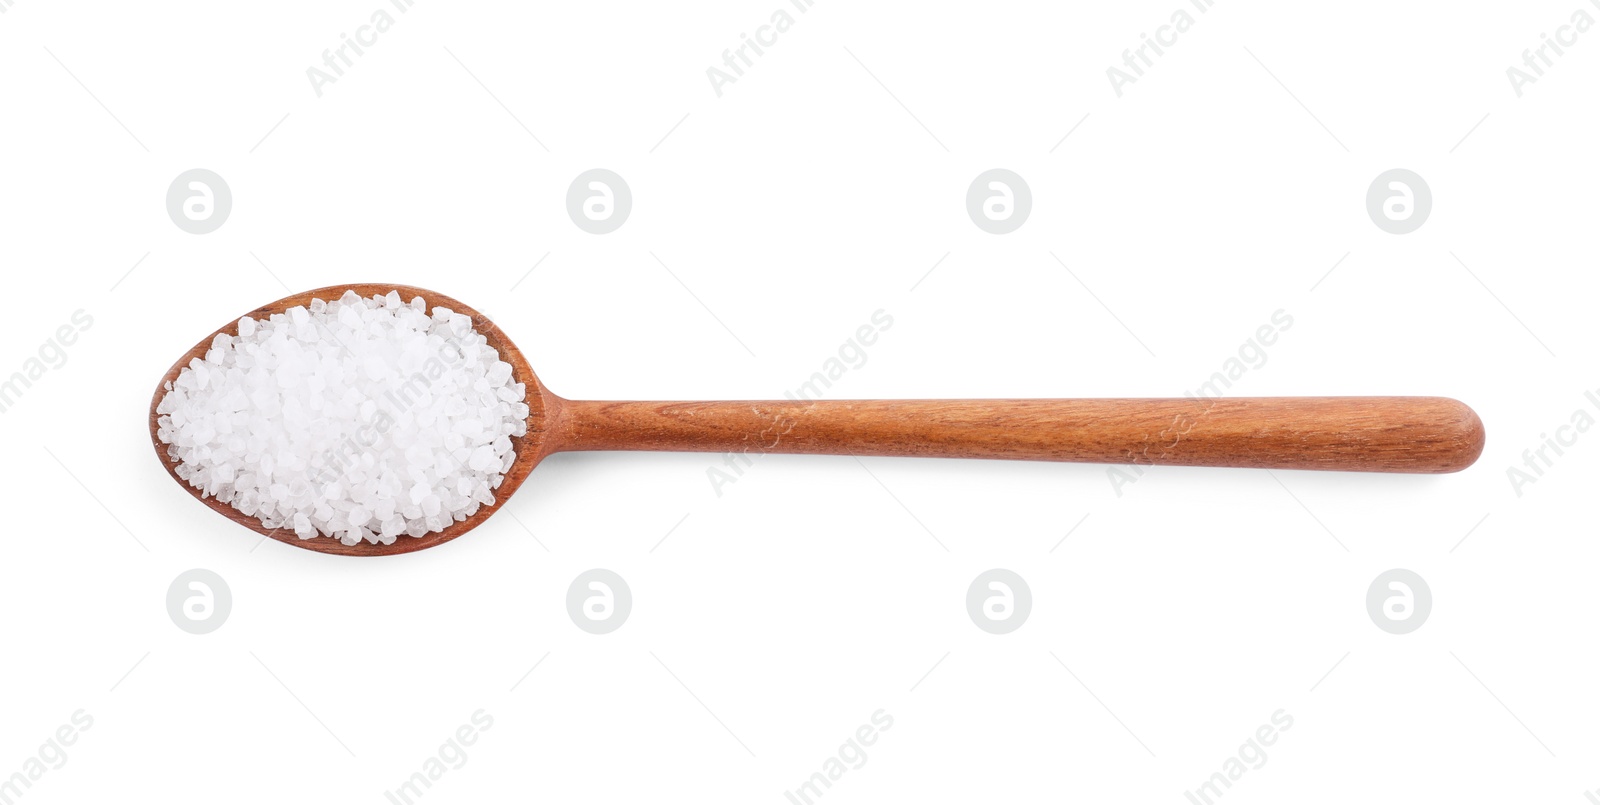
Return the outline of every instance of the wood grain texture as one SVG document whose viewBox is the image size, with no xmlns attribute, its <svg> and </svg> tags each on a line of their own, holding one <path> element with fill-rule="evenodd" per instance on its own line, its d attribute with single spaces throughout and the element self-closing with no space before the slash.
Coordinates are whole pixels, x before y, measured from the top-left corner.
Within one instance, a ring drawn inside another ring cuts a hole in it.
<svg viewBox="0 0 1600 805">
<path fill-rule="evenodd" d="M 552 450 L 652 450 L 769 453 L 806 453 L 1040 460 L 1078 462 L 1423 473 L 1455 472 L 1471 465 L 1482 451 L 1485 430 L 1474 411 L 1456 400 L 1434 397 L 1314 397 L 1292 398 L 853 401 L 625 402 L 559 402 L 550 419 Z"/>
<path fill-rule="evenodd" d="M 191 348 L 162 377 L 153 396 L 149 416 L 151 438 L 160 461 L 173 480 L 208 507 L 232 521 L 265 536 L 306 549 L 333 554 L 359 556 L 393 555 L 419 550 L 445 543 L 481 524 L 502 507 L 546 453 L 541 448 L 546 396 L 521 352 L 492 321 L 469 306 L 443 294 L 407 285 L 359 283 L 321 288 L 285 297 L 235 317 Z M 415 538 L 402 534 L 393 545 L 362 543 L 347 547 L 336 539 L 324 536 L 302 541 L 289 529 L 268 529 L 255 516 L 247 516 L 229 504 L 204 495 L 175 474 L 178 463 L 168 455 L 168 447 L 159 440 L 157 406 L 178 374 L 195 358 L 203 359 L 217 333 L 237 334 L 237 321 L 244 316 L 261 319 L 299 305 L 309 305 L 313 297 L 332 302 L 349 289 L 364 297 L 396 291 L 408 302 L 415 297 L 423 298 L 430 313 L 436 305 L 470 316 L 475 330 L 513 367 L 513 380 L 527 384 L 528 435 L 512 439 L 517 458 L 498 489 L 494 490 L 497 505 L 481 507 L 473 517 L 452 523 L 443 530 Z"/>
</svg>

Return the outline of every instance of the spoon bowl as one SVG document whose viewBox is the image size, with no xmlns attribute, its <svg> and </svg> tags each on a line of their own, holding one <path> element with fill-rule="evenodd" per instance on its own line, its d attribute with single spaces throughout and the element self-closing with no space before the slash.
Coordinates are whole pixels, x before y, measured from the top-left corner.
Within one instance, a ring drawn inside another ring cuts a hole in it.
<svg viewBox="0 0 1600 805">
<path fill-rule="evenodd" d="M 365 556 L 401 554 L 443 544 L 480 525 L 502 507 L 544 456 L 542 435 L 546 409 L 546 394 L 521 352 L 497 325 L 477 310 L 444 294 L 412 286 L 368 283 L 333 286 L 292 294 L 234 318 L 186 352 L 163 376 L 153 396 L 149 416 L 151 438 L 163 466 L 178 484 L 208 507 L 232 521 L 265 536 L 306 549 L 338 555 Z M 512 438 L 516 459 L 495 492 L 496 505 L 480 507 L 473 516 L 449 524 L 445 529 L 414 538 L 401 534 L 391 546 L 363 541 L 347 546 L 336 538 L 319 536 L 303 541 L 289 528 L 266 528 L 257 517 L 244 514 L 230 504 L 204 494 L 177 475 L 178 462 L 168 455 L 168 446 L 159 440 L 157 407 L 178 375 L 195 359 L 203 360 L 217 334 L 237 335 L 238 320 L 246 316 L 258 319 L 285 312 L 296 306 L 308 306 L 314 297 L 329 301 L 339 298 L 347 289 L 365 298 L 397 291 L 404 300 L 422 297 L 430 314 L 436 305 L 469 316 L 476 331 L 512 366 L 512 380 L 525 384 L 528 411 L 526 435 Z"/>
</svg>

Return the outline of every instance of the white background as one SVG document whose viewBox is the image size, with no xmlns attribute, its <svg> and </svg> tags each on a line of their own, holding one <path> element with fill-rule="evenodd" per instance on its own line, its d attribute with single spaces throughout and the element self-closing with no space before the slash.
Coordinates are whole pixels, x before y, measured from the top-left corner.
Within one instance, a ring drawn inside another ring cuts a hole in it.
<svg viewBox="0 0 1600 805">
<path fill-rule="evenodd" d="M 15 773 L 80 708 L 94 720 L 24 801 L 184 800 L 381 802 L 481 708 L 494 724 L 423 801 L 782 801 L 881 708 L 894 724 L 823 797 L 830 802 L 1005 800 L 1180 803 L 1281 708 L 1295 720 L 1225 801 L 1578 802 L 1599 783 L 1593 616 L 1600 604 L 1591 506 L 1600 437 L 1584 435 L 1518 496 L 1506 472 L 1587 403 L 1594 375 L 1595 99 L 1600 33 L 1586 32 L 1519 99 L 1505 72 L 1587 2 L 1547 0 L 1470 11 L 1460 4 L 1218 2 L 1202 15 L 1184 0 L 1067 6 L 818 2 L 719 98 L 705 72 L 786 3 L 466 4 L 420 0 L 319 98 L 305 72 L 388 1 L 68 4 L 14 0 L 0 17 L 0 259 L 9 287 L 0 373 L 16 371 L 79 308 L 95 323 L 4 415 L 0 776 Z M 1468 472 L 1436 477 L 1156 468 L 1118 491 L 1103 466 L 767 455 L 716 495 L 705 455 L 560 455 L 543 463 L 501 515 L 461 540 L 403 557 L 359 561 L 299 550 L 228 524 L 174 485 L 152 455 L 145 420 L 153 386 L 175 357 L 224 321 L 293 290 L 364 280 L 434 287 L 493 314 L 554 391 L 570 398 L 773 398 L 798 386 L 881 308 L 895 323 L 828 397 L 1178 396 L 1199 386 L 1280 308 L 1295 322 L 1231 391 L 1243 395 L 1428 394 L 1467 400 L 1488 424 L 1488 449 Z M 171 180 L 190 167 L 216 170 L 233 189 L 232 217 L 209 236 L 180 232 L 163 207 Z M 1033 189 L 1032 216 L 1012 235 L 980 232 L 963 207 L 972 178 L 995 166 L 1017 171 Z M 587 235 L 566 216 L 567 184 L 595 166 L 617 171 L 633 189 L 633 214 L 614 234 Z M 1390 567 L 1416 570 L 1432 588 L 1432 617 L 1408 636 L 1379 631 L 1364 608 L 1368 584 Z M 964 611 L 967 585 L 997 566 L 1024 576 L 1035 600 L 1028 622 L 1004 637 L 979 631 Z M 235 599 L 229 621 L 204 637 L 178 630 L 164 608 L 171 580 L 197 566 L 221 574 Z M 580 632 L 563 603 L 577 573 L 614 569 L 633 589 L 632 617 L 609 636 Z M 1391 236 L 1367 217 L 1367 185 L 1397 166 L 1425 177 L 1435 203 L 1420 230 Z M 1118 98 L 1105 72 L 1183 6 L 1194 26 Z"/>
</svg>

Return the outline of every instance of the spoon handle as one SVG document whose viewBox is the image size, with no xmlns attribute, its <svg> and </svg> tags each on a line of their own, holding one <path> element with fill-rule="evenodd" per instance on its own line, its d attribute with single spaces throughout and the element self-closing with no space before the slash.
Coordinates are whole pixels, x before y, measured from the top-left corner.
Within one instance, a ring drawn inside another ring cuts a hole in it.
<svg viewBox="0 0 1600 805">
<path fill-rule="evenodd" d="M 1453 399 L 1436 397 L 1300 397 L 1292 398 L 865 400 L 677 402 L 559 400 L 546 423 L 553 451 L 616 450 L 867 455 L 1046 460 L 1072 462 L 1426 473 L 1456 472 L 1471 465 L 1482 451 L 1485 437 L 1481 420 L 1470 407 Z"/>
</svg>

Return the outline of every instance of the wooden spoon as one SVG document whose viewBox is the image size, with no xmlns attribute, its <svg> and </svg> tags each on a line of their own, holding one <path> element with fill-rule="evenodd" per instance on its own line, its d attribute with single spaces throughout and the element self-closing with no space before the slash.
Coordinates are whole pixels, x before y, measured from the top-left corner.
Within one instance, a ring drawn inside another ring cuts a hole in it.
<svg viewBox="0 0 1600 805">
<path fill-rule="evenodd" d="M 542 458 L 561 451 L 618 450 L 872 455 L 1045 460 L 1073 462 L 1421 473 L 1451 473 L 1470 466 L 1482 452 L 1486 433 L 1478 416 L 1464 403 L 1440 397 L 1334 397 L 1178 399 L 1024 399 L 666 402 L 565 400 L 542 386 L 517 347 L 492 321 L 455 299 L 426 289 L 392 284 L 358 284 L 327 287 L 292 295 L 244 314 L 259 320 L 317 298 L 332 301 L 349 289 L 364 297 L 396 291 L 406 300 L 416 297 L 472 317 L 474 327 L 513 369 L 513 380 L 527 384 L 528 434 L 512 441 L 517 458 L 495 494 L 499 505 L 481 507 L 474 516 L 418 538 L 401 535 L 392 546 L 363 542 L 350 547 L 333 538 L 298 539 L 291 530 L 273 529 L 181 481 L 166 446 L 159 441 L 156 407 L 190 359 L 203 358 L 217 333 L 236 334 L 237 317 L 190 349 L 163 376 L 152 399 L 149 423 L 158 458 L 179 485 L 226 518 L 279 541 L 324 553 L 364 556 L 399 554 L 439 545 L 473 529 L 499 510 Z"/>
</svg>

